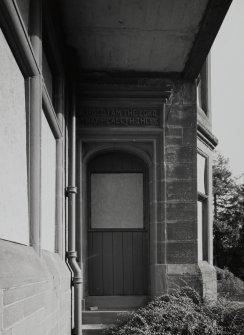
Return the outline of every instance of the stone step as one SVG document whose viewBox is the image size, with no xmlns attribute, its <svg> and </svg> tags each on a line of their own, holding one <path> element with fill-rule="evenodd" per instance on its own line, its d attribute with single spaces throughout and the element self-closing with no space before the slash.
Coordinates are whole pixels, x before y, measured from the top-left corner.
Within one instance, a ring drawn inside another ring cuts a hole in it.
<svg viewBox="0 0 244 335">
<path fill-rule="evenodd" d="M 83 311 L 82 316 L 82 323 L 84 326 L 87 325 L 103 325 L 116 324 L 118 320 L 119 315 L 124 314 L 122 313 L 126 313 L 129 311 L 121 310 L 98 310 L 96 311 Z"/>
<path fill-rule="evenodd" d="M 112 324 L 83 324 L 82 327 L 82 334 L 85 335 L 101 335 L 103 330 L 112 326 L 114 325 Z"/>
<path fill-rule="evenodd" d="M 149 299 L 148 296 L 89 296 L 85 298 L 85 310 L 89 310 L 90 307 L 97 306 L 98 310 L 128 310 L 128 306 L 130 306 L 130 309 L 136 309 L 140 307 L 145 305 Z"/>
<path fill-rule="evenodd" d="M 104 330 L 97 330 L 99 329 L 91 330 L 83 330 L 82 328 L 82 335 L 102 335 L 102 331 Z"/>
</svg>

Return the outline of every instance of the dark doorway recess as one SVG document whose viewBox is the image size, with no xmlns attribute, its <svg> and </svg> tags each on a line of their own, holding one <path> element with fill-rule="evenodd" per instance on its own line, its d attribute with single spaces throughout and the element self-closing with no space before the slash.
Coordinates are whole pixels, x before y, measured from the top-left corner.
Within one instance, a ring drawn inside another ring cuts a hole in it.
<svg viewBox="0 0 244 335">
<path fill-rule="evenodd" d="M 148 278 L 149 270 L 148 243 L 149 239 L 148 232 L 148 201 L 149 197 L 148 192 L 148 168 L 145 162 L 141 158 L 136 155 L 122 151 L 111 151 L 97 155 L 90 160 L 87 167 L 88 200 L 88 256 L 89 296 L 148 295 Z"/>
</svg>

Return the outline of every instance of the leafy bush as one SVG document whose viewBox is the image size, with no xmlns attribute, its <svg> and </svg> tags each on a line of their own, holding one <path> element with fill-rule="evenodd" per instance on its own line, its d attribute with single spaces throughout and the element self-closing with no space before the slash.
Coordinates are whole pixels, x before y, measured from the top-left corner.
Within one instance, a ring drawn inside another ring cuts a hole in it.
<svg viewBox="0 0 244 335">
<path fill-rule="evenodd" d="M 220 298 L 216 304 L 211 306 L 205 306 L 204 310 L 207 315 L 211 318 L 216 321 L 220 329 L 222 329 L 221 334 L 226 335 L 244 335 L 244 303 L 237 302 L 233 302 L 224 298 Z"/>
<path fill-rule="evenodd" d="M 104 334 L 109 335 L 135 335 L 139 334 L 152 335 L 167 335 L 180 334 L 184 335 L 193 334 L 200 335 L 207 334 L 212 335 L 222 334 L 221 329 L 217 324 L 215 320 L 211 318 L 210 314 L 205 313 L 201 299 L 197 292 L 189 287 L 185 287 L 174 290 L 171 294 L 166 294 L 149 303 L 143 308 L 129 314 L 123 318 L 118 326 L 105 331 Z"/>
<path fill-rule="evenodd" d="M 118 325 L 103 332 L 104 335 L 159 335 L 211 335 L 244 335 L 244 304 L 231 302 L 225 299 L 220 299 L 217 303 L 207 304 L 203 303 L 198 293 L 190 287 L 177 288 L 171 293 L 157 298 L 139 310 L 129 313 L 125 316 L 121 316 L 120 321 Z"/>
<path fill-rule="evenodd" d="M 233 298 L 237 301 L 238 297 L 242 297 L 243 299 L 244 293 L 244 282 L 227 269 L 221 269 L 217 267 L 215 267 L 217 272 L 218 286 L 218 292 L 220 296 L 224 296 L 229 298 Z"/>
</svg>

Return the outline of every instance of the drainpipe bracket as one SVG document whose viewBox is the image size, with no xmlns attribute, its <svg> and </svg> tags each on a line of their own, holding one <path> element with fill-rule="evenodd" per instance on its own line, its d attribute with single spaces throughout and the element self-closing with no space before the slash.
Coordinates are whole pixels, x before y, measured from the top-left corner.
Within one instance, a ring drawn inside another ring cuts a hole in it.
<svg viewBox="0 0 244 335">
<path fill-rule="evenodd" d="M 77 251 L 67 251 L 67 258 L 69 259 L 73 258 L 77 258 Z"/>
<path fill-rule="evenodd" d="M 81 277 L 73 277 L 73 284 L 76 285 L 74 284 L 79 284 L 83 283 L 83 281 Z"/>
<path fill-rule="evenodd" d="M 77 194 L 77 187 L 73 186 L 69 186 L 67 188 L 66 186 L 65 194 L 67 198 L 70 194 Z"/>
</svg>

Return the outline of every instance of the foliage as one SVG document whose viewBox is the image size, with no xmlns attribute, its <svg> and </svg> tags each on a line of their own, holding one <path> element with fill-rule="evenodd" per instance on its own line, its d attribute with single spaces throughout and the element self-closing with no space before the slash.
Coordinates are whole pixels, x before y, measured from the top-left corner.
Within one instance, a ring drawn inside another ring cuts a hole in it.
<svg viewBox="0 0 244 335">
<path fill-rule="evenodd" d="M 205 308 L 198 293 L 189 287 L 185 287 L 174 290 L 171 294 L 166 294 L 149 303 L 144 307 L 127 315 L 127 317 L 122 319 L 118 326 L 105 331 L 104 334 L 109 335 L 137 335 L 141 334 L 150 335 L 171 335 L 175 334 L 190 335 L 194 334 L 199 335 L 207 334 L 212 335 L 222 334 L 222 327 L 218 326 L 216 320 L 212 317 L 208 310 L 205 313 Z"/>
<path fill-rule="evenodd" d="M 218 287 L 218 293 L 219 295 L 233 299 L 237 300 L 235 299 L 243 298 L 244 294 L 244 282 L 227 269 L 221 269 L 217 267 L 215 267 L 217 273 Z"/>
<path fill-rule="evenodd" d="M 223 298 L 220 298 L 215 304 L 209 305 L 205 305 L 204 310 L 205 314 L 208 315 L 211 319 L 216 321 L 219 331 L 221 328 L 221 335 L 244 335 L 244 303 L 236 302 L 231 301 Z"/>
<path fill-rule="evenodd" d="M 177 289 L 170 294 L 166 294 L 149 303 L 144 307 L 134 312 L 129 313 L 126 317 L 122 318 L 119 325 L 104 331 L 103 335 L 138 335 L 142 334 L 147 335 L 202 335 L 206 334 L 217 335 L 244 335 L 244 303 L 233 302 L 221 297 L 216 303 L 203 303 L 200 297 L 196 291 L 188 287 L 184 287 Z M 229 276 L 231 273 L 224 273 Z"/>
<path fill-rule="evenodd" d="M 243 237 L 244 233 L 244 185 L 239 185 L 237 178 L 234 178 L 229 166 L 229 160 L 225 158 L 220 154 L 216 153 L 213 166 L 213 186 L 214 208 L 214 251 L 216 264 L 221 267 L 226 266 L 230 267 L 233 272 L 239 275 L 238 270 L 238 263 L 242 261 L 235 256 L 242 255 L 244 251 Z"/>
</svg>

